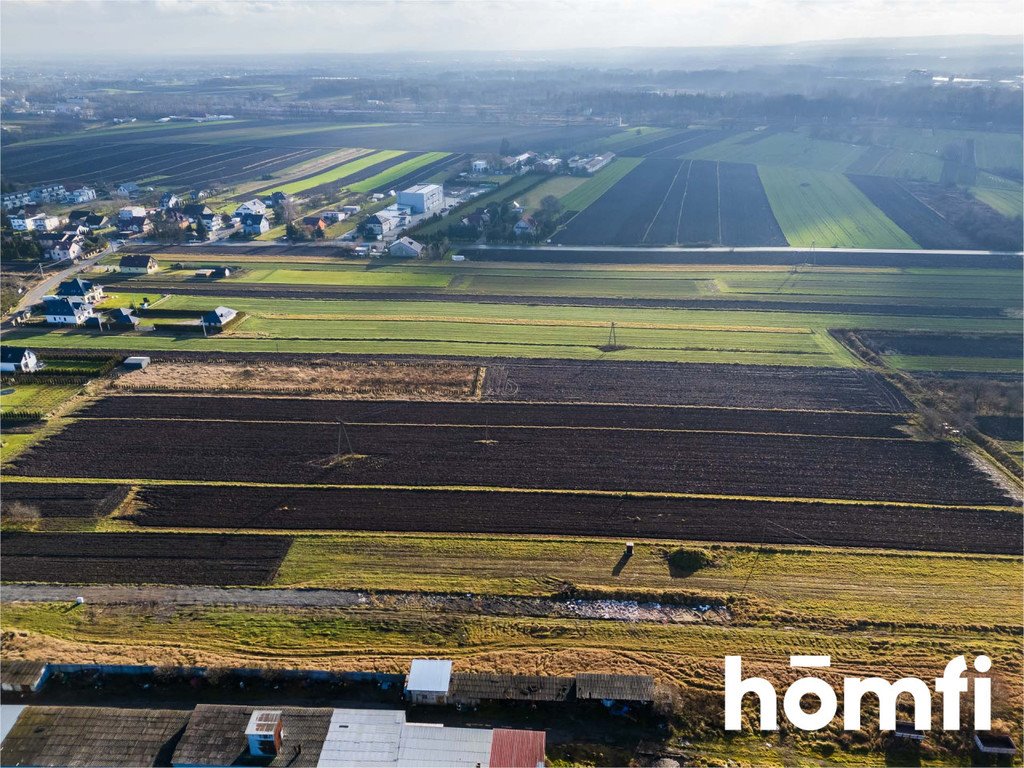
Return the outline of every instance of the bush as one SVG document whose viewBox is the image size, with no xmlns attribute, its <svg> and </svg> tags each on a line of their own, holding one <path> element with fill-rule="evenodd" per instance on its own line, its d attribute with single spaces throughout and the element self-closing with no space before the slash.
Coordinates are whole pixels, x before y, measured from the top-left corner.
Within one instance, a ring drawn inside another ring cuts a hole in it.
<svg viewBox="0 0 1024 768">
<path fill-rule="evenodd" d="M 669 564 L 670 574 L 674 577 L 684 577 L 704 568 L 713 567 L 717 561 L 716 555 L 708 550 L 682 547 L 669 552 L 666 558 Z"/>
<path fill-rule="evenodd" d="M 35 527 L 41 521 L 41 514 L 38 508 L 21 501 L 13 501 L 3 506 L 0 516 L 5 524 L 12 524 L 27 527 Z"/>
</svg>

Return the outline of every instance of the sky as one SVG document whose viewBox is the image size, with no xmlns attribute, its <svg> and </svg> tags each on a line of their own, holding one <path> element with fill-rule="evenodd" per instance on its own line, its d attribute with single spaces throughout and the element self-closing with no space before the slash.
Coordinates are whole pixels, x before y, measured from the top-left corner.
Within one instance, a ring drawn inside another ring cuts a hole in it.
<svg viewBox="0 0 1024 768">
<path fill-rule="evenodd" d="M 157 0 L 0 0 L 0 56 L 8 60 L 44 60 L 55 50 L 116 57 L 211 54 L 374 53 L 391 51 L 552 50 L 579 48 L 759 45 L 851 38 L 970 34 L 1020 34 L 1024 25 L 1024 5 L 1018 0 L 503 0 Z"/>
</svg>

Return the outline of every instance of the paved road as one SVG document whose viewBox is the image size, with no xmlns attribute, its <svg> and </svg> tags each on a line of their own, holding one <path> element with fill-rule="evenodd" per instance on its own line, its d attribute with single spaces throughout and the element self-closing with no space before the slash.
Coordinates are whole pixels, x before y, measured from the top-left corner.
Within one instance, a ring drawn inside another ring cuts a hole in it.
<svg viewBox="0 0 1024 768">
<path fill-rule="evenodd" d="M 25 309 L 39 303 L 45 295 L 49 295 L 57 286 L 61 282 L 84 270 L 88 269 L 105 256 L 117 250 L 118 246 L 110 244 L 105 250 L 94 256 L 78 262 L 58 271 L 48 274 L 43 280 L 32 287 L 24 294 L 12 313 Z"/>
</svg>

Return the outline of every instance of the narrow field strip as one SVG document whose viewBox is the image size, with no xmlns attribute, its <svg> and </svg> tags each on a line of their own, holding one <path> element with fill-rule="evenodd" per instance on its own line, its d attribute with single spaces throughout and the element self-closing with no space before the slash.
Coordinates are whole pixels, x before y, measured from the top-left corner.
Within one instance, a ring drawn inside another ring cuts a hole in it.
<svg viewBox="0 0 1024 768">
<path fill-rule="evenodd" d="M 620 498 L 644 498 L 763 502 L 768 503 L 804 503 L 854 507 L 879 505 L 912 509 L 975 510 L 1022 513 L 1020 506 L 981 504 L 966 505 L 880 500 L 764 496 L 623 490 L 587 489 L 544 489 L 490 486 L 445 486 L 378 484 L 335 484 L 329 483 L 307 484 L 220 481 L 212 480 L 62 477 L 38 477 L 7 474 L 4 482 L 33 483 L 76 483 L 120 485 L 239 487 L 291 489 L 326 489 L 351 490 L 476 492 L 515 494 L 549 494 L 573 496 L 596 496 Z"/>
<path fill-rule="evenodd" d="M 114 422 L 183 422 L 199 424 L 205 423 L 272 424 L 293 425 L 297 424 L 335 426 L 341 423 L 347 426 L 376 427 L 441 428 L 485 430 L 496 426 L 488 424 L 411 422 L 335 420 L 330 421 L 294 419 L 287 420 L 259 419 L 156 417 L 143 416 L 130 418 L 95 416 L 74 416 L 68 421 Z M 908 442 L 913 442 L 913 438 L 859 435 L 811 434 L 806 433 L 734 430 L 573 425 L 538 425 L 501 423 L 500 429 L 629 432 L 679 434 L 718 434 L 804 438 L 866 440 Z"/>
</svg>

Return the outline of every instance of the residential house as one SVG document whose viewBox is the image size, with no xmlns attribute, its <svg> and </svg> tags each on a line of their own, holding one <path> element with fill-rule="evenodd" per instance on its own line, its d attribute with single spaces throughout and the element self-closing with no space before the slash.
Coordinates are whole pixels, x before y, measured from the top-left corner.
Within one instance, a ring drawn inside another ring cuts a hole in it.
<svg viewBox="0 0 1024 768">
<path fill-rule="evenodd" d="M 32 199 L 28 192 L 13 192 L 4 194 L 0 198 L 0 203 L 5 211 L 9 211 L 19 209 L 31 203 Z"/>
<path fill-rule="evenodd" d="M 153 225 L 147 216 L 137 216 L 127 220 L 119 220 L 119 232 L 126 234 L 147 234 L 153 230 Z"/>
<path fill-rule="evenodd" d="M 141 189 L 137 183 L 131 182 L 121 183 L 115 190 L 114 195 L 118 197 L 131 198 L 140 194 Z"/>
<path fill-rule="evenodd" d="M 188 204 L 181 208 L 181 212 L 194 227 L 201 221 L 208 232 L 221 228 L 221 221 L 207 205 L 199 203 Z"/>
<path fill-rule="evenodd" d="M 59 298 L 55 296 L 44 297 L 44 315 L 47 323 L 61 325 L 70 325 L 79 326 L 95 315 L 92 305 L 87 302 L 81 302 L 66 298 Z"/>
<path fill-rule="evenodd" d="M 302 217 L 302 225 L 310 229 L 322 231 L 327 228 L 327 224 L 324 218 L 319 215 L 313 215 L 309 216 Z"/>
<path fill-rule="evenodd" d="M 358 205 L 345 205 L 341 207 L 341 211 L 348 216 L 352 215 L 357 214 L 361 211 L 361 207 Z"/>
<path fill-rule="evenodd" d="M 321 211 L 321 215 L 324 220 L 330 224 L 340 222 L 347 218 L 347 214 L 339 210 Z"/>
<path fill-rule="evenodd" d="M 519 237 L 536 235 L 537 231 L 537 224 L 531 215 L 523 215 L 513 227 L 515 236 Z"/>
<path fill-rule="evenodd" d="M 202 315 L 201 324 L 209 328 L 214 328 L 219 329 L 231 322 L 238 314 L 236 310 L 224 306 L 220 306 L 212 310 L 207 312 Z"/>
<path fill-rule="evenodd" d="M 487 161 L 482 159 L 473 160 L 471 164 L 471 169 L 474 174 L 482 174 L 487 172 L 489 168 L 489 165 Z"/>
<path fill-rule="evenodd" d="M 67 298 L 78 299 L 85 302 L 94 303 L 101 301 L 104 297 L 104 291 L 103 287 L 86 280 L 79 278 L 72 278 L 61 283 L 58 287 L 55 295 L 60 298 Z"/>
<path fill-rule="evenodd" d="M 406 698 L 413 704 L 446 704 L 448 700 L 448 694 L 452 671 L 453 662 L 449 660 L 425 659 L 414 659 L 411 663 L 404 690 Z"/>
<path fill-rule="evenodd" d="M 257 236 L 269 231 L 270 225 L 266 216 L 260 213 L 247 213 L 242 215 L 240 220 L 243 234 L 251 236 Z"/>
<path fill-rule="evenodd" d="M 91 213 L 80 222 L 80 225 L 87 227 L 91 232 L 109 225 L 109 219 L 104 215 L 97 213 Z"/>
<path fill-rule="evenodd" d="M 25 348 L 7 345 L 3 345 L 0 349 L 0 372 L 36 372 L 41 366 L 34 352 Z M 6 662 L 0 672 L 6 677 L 9 672 L 8 666 L 12 662 Z"/>
<path fill-rule="evenodd" d="M 61 225 L 61 220 L 57 217 L 48 215 L 44 213 L 39 213 L 31 215 L 24 211 L 18 213 L 9 217 L 9 219 L 12 229 L 16 231 L 43 232 L 47 232 L 59 229 Z"/>
<path fill-rule="evenodd" d="M 554 173 L 558 171 L 562 163 L 561 159 L 557 158 L 549 158 L 539 161 L 534 164 L 533 168 L 539 171 L 549 173 Z"/>
<path fill-rule="evenodd" d="M 49 203 L 52 202 L 61 202 L 67 198 L 68 194 L 63 184 L 56 184 L 36 188 L 30 191 L 29 195 L 33 201 Z"/>
<path fill-rule="evenodd" d="M 97 194 L 94 188 L 82 187 L 71 192 L 69 196 L 71 201 L 75 203 L 82 203 L 91 201 L 97 199 Z"/>
<path fill-rule="evenodd" d="M 263 199 L 264 204 L 269 208 L 284 204 L 286 202 L 290 199 L 288 195 L 280 191 L 276 191 Z"/>
<path fill-rule="evenodd" d="M 177 195 L 171 192 L 165 192 L 160 199 L 159 206 L 164 209 L 176 208 L 180 205 L 181 201 L 177 196 Z"/>
<path fill-rule="evenodd" d="M 420 257 L 424 250 L 424 245 L 408 237 L 402 237 L 393 242 L 388 250 L 390 255 L 405 258 L 416 258 Z"/>
<path fill-rule="evenodd" d="M 151 274 L 159 270 L 159 265 L 156 259 L 148 255 L 126 255 L 121 257 L 119 264 L 119 271 L 123 273 L 132 274 Z"/>
<path fill-rule="evenodd" d="M 118 213 L 118 218 L 119 222 L 124 221 L 128 221 L 134 218 L 144 217 L 148 214 L 145 208 L 141 206 L 127 206 L 120 209 Z"/>
<path fill-rule="evenodd" d="M 53 261 L 76 260 L 84 253 L 84 239 L 78 234 L 67 233 L 60 239 L 53 243 L 51 247 L 46 251 L 46 257 Z"/>
<path fill-rule="evenodd" d="M 394 219 L 382 211 L 367 218 L 363 225 L 366 231 L 378 237 L 380 237 L 394 229 L 396 224 Z"/>
<path fill-rule="evenodd" d="M 252 214 L 263 215 L 267 213 L 267 205 L 262 201 L 258 199 L 253 199 L 239 205 L 234 212 L 234 216 L 241 217 Z"/>
</svg>

